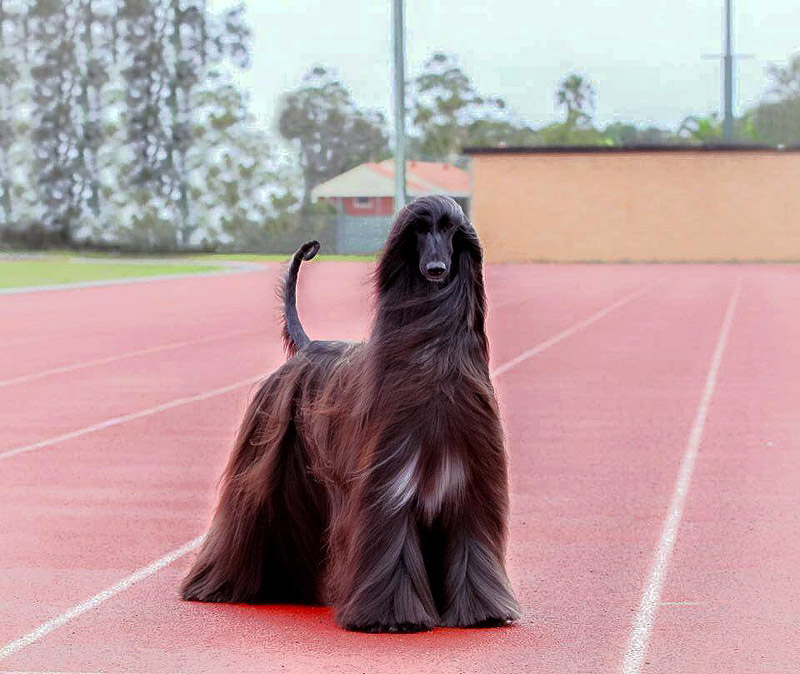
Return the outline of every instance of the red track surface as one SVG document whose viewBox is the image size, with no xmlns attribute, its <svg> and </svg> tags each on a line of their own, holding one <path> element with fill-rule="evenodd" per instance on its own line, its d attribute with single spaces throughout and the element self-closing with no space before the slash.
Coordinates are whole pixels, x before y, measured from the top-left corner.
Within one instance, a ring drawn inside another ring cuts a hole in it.
<svg viewBox="0 0 800 674">
<path fill-rule="evenodd" d="M 2 671 L 170 673 L 174 672 L 620 672 L 724 320 L 737 280 L 741 285 L 677 535 L 639 672 L 793 672 L 800 661 L 800 423 L 800 270 L 794 267 L 509 265 L 489 269 L 490 331 L 495 369 L 544 344 L 496 377 L 511 453 L 512 514 L 509 568 L 525 614 L 519 625 L 497 630 L 442 630 L 420 635 L 358 635 L 336 629 L 326 608 L 191 605 L 178 600 L 175 589 L 192 556 L 187 555 L 53 629 L 40 627 L 204 532 L 213 501 L 215 485 L 249 393 L 249 384 L 199 400 L 197 396 L 268 371 L 281 362 L 272 296 L 276 267 L 257 273 L 0 297 L 0 455 L 21 447 L 22 452 L 0 459 L 0 648 L 17 643 L 0 663 Z M 362 337 L 368 327 L 366 265 L 314 262 L 301 274 L 301 315 L 313 337 Z M 62 440 L 56 438 L 109 420 L 111 425 Z M 184 401 L 163 411 L 152 410 L 178 398 Z M 79 368 L 49 374 L 46 370 L 81 364 Z"/>
</svg>

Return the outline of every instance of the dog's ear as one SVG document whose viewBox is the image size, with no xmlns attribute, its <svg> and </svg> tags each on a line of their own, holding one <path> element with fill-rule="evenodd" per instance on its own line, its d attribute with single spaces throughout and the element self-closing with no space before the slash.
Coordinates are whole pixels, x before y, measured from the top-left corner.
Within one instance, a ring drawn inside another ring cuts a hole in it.
<svg viewBox="0 0 800 674">
<path fill-rule="evenodd" d="M 482 267 L 483 261 L 483 250 L 477 232 L 469 221 L 465 217 L 454 233 L 453 238 L 454 255 L 459 255 L 467 252 L 474 266 Z"/>
<path fill-rule="evenodd" d="M 468 296 L 470 308 L 469 312 L 471 327 L 479 337 L 486 357 L 488 360 L 488 338 L 485 331 L 486 309 L 487 304 L 483 272 L 483 250 L 476 231 L 465 217 L 463 222 L 454 234 L 453 243 L 453 265 L 457 282 L 462 283 Z"/>
<path fill-rule="evenodd" d="M 409 276 L 411 271 L 416 269 L 416 238 L 415 225 L 419 215 L 418 210 L 412 207 L 416 202 L 412 202 L 396 215 L 391 229 L 379 258 L 373 277 L 377 294 L 381 295 L 385 293 L 398 281 L 403 282 L 403 278 Z"/>
</svg>

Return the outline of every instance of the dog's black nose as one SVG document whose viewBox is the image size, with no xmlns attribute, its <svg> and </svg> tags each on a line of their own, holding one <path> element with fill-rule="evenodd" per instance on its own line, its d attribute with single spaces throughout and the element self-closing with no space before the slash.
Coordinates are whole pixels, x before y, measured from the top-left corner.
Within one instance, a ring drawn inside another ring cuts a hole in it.
<svg viewBox="0 0 800 674">
<path fill-rule="evenodd" d="M 446 266 L 443 262 L 437 261 L 435 262 L 431 262 L 426 265 L 426 272 L 429 276 L 434 278 L 438 278 L 444 275 L 447 270 Z"/>
</svg>

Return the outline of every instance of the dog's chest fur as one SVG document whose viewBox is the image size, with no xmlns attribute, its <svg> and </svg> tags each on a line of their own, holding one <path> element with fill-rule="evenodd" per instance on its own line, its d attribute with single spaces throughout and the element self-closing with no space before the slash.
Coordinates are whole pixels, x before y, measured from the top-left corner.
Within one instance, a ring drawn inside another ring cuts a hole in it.
<svg viewBox="0 0 800 674">
<path fill-rule="evenodd" d="M 408 451 L 400 469 L 396 471 L 389 481 L 387 492 L 387 498 L 394 508 L 399 509 L 408 504 L 413 503 L 425 521 L 432 522 L 445 506 L 455 504 L 463 497 L 467 482 L 467 472 L 465 463 L 459 455 L 449 448 L 416 446 L 412 448 L 407 445 Z"/>
<path fill-rule="evenodd" d="M 451 449 L 443 448 L 438 451 L 432 460 L 434 469 L 427 473 L 427 479 L 420 482 L 417 497 L 419 506 L 425 519 L 431 521 L 437 516 L 445 504 L 460 500 L 465 489 L 467 480 L 466 467 L 461 457 Z"/>
</svg>

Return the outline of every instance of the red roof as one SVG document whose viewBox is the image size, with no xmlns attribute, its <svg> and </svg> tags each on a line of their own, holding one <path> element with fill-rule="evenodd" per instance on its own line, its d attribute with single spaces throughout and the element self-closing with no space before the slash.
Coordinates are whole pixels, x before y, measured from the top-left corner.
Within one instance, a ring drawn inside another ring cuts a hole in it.
<svg viewBox="0 0 800 674">
<path fill-rule="evenodd" d="M 448 163 L 420 162 L 413 161 L 408 164 L 407 171 L 410 171 L 414 176 L 418 176 L 428 182 L 436 184 L 446 189 L 461 192 L 470 192 L 470 175 L 465 171 Z"/>
<path fill-rule="evenodd" d="M 393 196 L 394 168 L 394 161 L 390 159 L 379 163 L 371 162 L 360 165 L 314 188 L 313 193 L 314 197 L 370 197 Z M 442 194 L 458 197 L 468 197 L 470 193 L 470 177 L 467 172 L 453 165 L 446 163 L 407 161 L 406 177 L 407 191 L 410 196 L 420 196 L 430 194 Z"/>
</svg>

